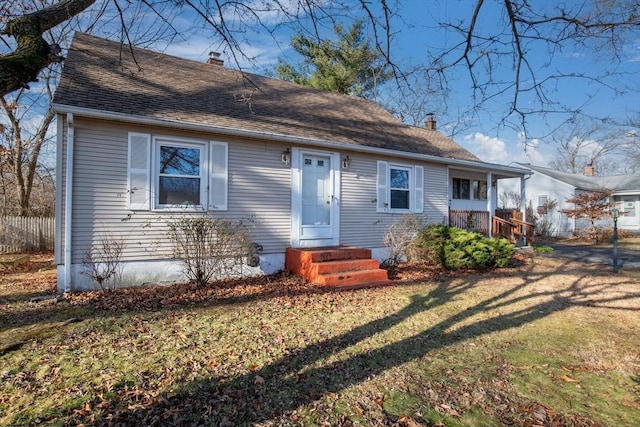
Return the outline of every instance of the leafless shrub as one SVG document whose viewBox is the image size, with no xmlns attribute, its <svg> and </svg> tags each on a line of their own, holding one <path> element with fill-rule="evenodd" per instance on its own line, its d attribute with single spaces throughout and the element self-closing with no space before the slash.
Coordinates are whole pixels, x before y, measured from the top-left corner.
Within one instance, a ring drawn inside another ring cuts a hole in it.
<svg viewBox="0 0 640 427">
<path fill-rule="evenodd" d="M 199 285 L 205 285 L 213 279 L 230 277 L 239 273 L 247 259 L 255 258 L 256 248 L 252 241 L 250 221 L 223 219 L 225 218 L 197 217 L 182 217 L 172 220 L 169 224 L 169 236 L 174 245 L 174 257 L 182 262 L 184 273 L 189 280 Z"/>
<path fill-rule="evenodd" d="M 100 235 L 97 242 L 88 246 L 84 253 L 83 260 L 84 269 L 83 274 L 96 282 L 102 291 L 109 291 L 117 288 L 118 278 L 121 271 L 122 254 L 125 246 L 125 240 L 109 233 L 105 232 Z"/>
<path fill-rule="evenodd" d="M 552 217 L 557 207 L 557 200 L 551 199 L 542 205 L 537 207 L 536 211 L 539 216 L 534 216 L 534 231 L 536 235 L 545 238 L 549 238 L 554 234 L 555 230 L 553 223 Z"/>
<path fill-rule="evenodd" d="M 411 257 L 410 254 L 413 242 L 418 232 L 424 226 L 424 220 L 420 216 L 413 214 L 403 215 L 391 223 L 384 236 L 383 243 L 388 250 L 389 256 L 383 263 L 389 266 L 396 265 L 405 259 Z"/>
</svg>

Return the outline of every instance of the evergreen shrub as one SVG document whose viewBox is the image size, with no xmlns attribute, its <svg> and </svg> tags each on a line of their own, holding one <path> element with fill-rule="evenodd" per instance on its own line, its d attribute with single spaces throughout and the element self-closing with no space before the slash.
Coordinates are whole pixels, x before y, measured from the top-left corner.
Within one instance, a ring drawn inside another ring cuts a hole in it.
<svg viewBox="0 0 640 427">
<path fill-rule="evenodd" d="M 415 241 L 417 249 L 416 253 L 420 253 L 423 259 L 429 262 L 436 263 L 448 270 L 456 270 L 465 268 L 482 269 L 506 266 L 515 252 L 515 247 L 502 238 L 487 238 L 476 232 L 472 232 L 444 225 L 432 225 L 421 229 Z"/>
</svg>

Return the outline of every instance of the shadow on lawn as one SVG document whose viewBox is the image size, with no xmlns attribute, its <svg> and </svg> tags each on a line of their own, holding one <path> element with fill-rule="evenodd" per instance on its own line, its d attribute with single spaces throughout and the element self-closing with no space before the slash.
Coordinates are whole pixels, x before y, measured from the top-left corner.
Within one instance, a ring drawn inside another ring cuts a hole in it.
<svg viewBox="0 0 640 427">
<path fill-rule="evenodd" d="M 453 280 L 441 280 L 435 288 L 425 296 L 414 296 L 409 304 L 398 312 L 357 327 L 342 335 L 305 347 L 255 371 L 235 377 L 215 377 L 185 383 L 178 391 L 162 394 L 145 403 L 131 406 L 129 401 L 111 401 L 110 423 L 132 425 L 244 425 L 265 422 L 313 402 L 330 393 L 336 393 L 404 363 L 423 357 L 433 351 L 462 341 L 521 326 L 576 305 L 600 305 L 604 308 L 616 301 L 640 297 L 636 292 L 598 300 L 596 292 L 601 295 L 603 289 L 591 290 L 588 282 L 589 272 L 580 274 L 561 297 L 554 289 L 541 289 L 533 286 L 541 280 L 547 279 L 555 273 L 537 273 L 529 268 L 521 273 L 521 282 L 507 290 L 446 318 L 414 335 L 383 347 L 330 362 L 332 356 L 373 336 L 389 329 L 419 313 L 442 306 L 477 285 L 476 280 L 483 276 L 458 277 Z M 499 314 L 468 324 L 468 319 L 489 310 Z M 564 273 L 570 270 L 569 265 L 563 265 L 560 271 Z M 537 298 L 546 298 L 546 302 L 538 303 Z M 531 300 L 531 305 L 520 305 Z M 522 291 L 532 287 L 530 292 Z"/>
</svg>

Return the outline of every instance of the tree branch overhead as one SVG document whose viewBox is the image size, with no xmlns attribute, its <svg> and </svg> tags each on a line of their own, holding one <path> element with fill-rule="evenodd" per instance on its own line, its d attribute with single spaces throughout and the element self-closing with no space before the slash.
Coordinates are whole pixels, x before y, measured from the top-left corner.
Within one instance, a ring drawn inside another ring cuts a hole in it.
<svg viewBox="0 0 640 427">
<path fill-rule="evenodd" d="M 14 51 L 0 58 L 0 97 L 18 89 L 29 87 L 29 83 L 36 81 L 40 71 L 51 63 L 60 62 L 63 58 L 59 55 L 61 50 L 59 46 L 49 44 L 43 37 L 43 33 L 71 18 L 91 6 L 96 0 L 63 0 L 47 8 L 8 21 L 1 33 L 14 37 L 17 45 Z"/>
</svg>

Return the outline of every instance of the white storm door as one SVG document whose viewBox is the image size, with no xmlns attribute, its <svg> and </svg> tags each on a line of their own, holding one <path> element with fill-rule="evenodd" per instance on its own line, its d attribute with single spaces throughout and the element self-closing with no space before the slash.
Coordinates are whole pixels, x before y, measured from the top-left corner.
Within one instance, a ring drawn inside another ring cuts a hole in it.
<svg viewBox="0 0 640 427">
<path fill-rule="evenodd" d="M 292 244 L 296 246 L 313 246 L 334 245 L 338 244 L 338 198 L 336 182 L 340 170 L 336 168 L 339 161 L 338 154 L 301 150 L 294 150 L 296 158 L 292 165 L 297 173 L 297 183 L 294 187 L 293 201 L 294 219 L 293 223 Z"/>
</svg>

